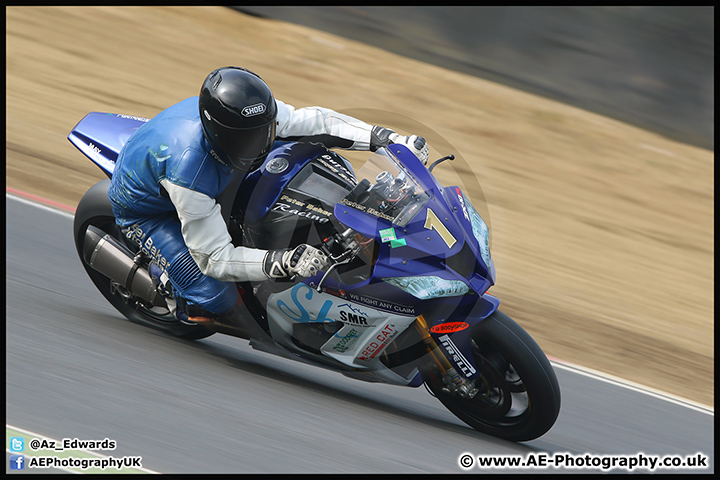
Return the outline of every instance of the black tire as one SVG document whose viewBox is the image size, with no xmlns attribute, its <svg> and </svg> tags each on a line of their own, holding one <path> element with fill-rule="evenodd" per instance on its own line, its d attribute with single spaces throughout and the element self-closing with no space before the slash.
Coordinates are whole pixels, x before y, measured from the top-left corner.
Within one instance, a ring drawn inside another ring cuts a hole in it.
<svg viewBox="0 0 720 480">
<path fill-rule="evenodd" d="M 554 424 L 559 413 L 561 400 L 559 387 L 556 375 L 546 356 L 530 335 L 508 316 L 498 310 L 477 325 L 472 333 L 472 349 L 477 368 L 481 375 L 475 383 L 480 392 L 470 400 L 442 391 L 443 384 L 436 366 L 425 371 L 423 377 L 429 389 L 452 413 L 476 430 L 501 438 L 519 442 L 532 440 L 546 433 Z"/>
<path fill-rule="evenodd" d="M 194 340 L 205 338 L 216 333 L 200 326 L 186 325 L 181 322 L 165 308 L 156 307 L 151 309 L 132 299 L 123 298 L 112 286 L 111 280 L 88 265 L 83 258 L 83 249 L 87 227 L 93 225 L 121 242 L 134 252 L 138 251 L 138 246 L 126 242 L 117 225 L 108 198 L 108 188 L 111 182 L 106 179 L 96 184 L 87 191 L 79 203 L 75 214 L 73 227 L 75 244 L 79 258 L 88 275 L 101 294 L 125 317 L 132 322 L 166 332 L 180 338 Z"/>
</svg>

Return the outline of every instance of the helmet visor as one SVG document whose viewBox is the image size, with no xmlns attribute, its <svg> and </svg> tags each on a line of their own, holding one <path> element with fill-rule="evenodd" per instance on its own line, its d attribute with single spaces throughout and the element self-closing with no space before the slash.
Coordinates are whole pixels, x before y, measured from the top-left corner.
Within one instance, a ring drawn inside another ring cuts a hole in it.
<svg viewBox="0 0 720 480">
<path fill-rule="evenodd" d="M 224 154 L 236 169 L 244 170 L 255 166 L 264 160 L 272 146 L 275 139 L 276 122 L 273 120 L 263 125 L 249 128 L 234 128 L 216 125 L 213 134 L 213 142 L 220 152 Z"/>
</svg>

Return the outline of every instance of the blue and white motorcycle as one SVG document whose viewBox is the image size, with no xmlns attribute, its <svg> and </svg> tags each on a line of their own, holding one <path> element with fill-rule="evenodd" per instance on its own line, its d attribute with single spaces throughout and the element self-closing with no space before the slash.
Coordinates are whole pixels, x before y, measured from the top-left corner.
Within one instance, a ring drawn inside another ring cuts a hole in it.
<svg viewBox="0 0 720 480">
<path fill-rule="evenodd" d="M 315 143 L 277 142 L 261 168 L 231 184 L 218 200 L 235 244 L 266 249 L 279 249 L 306 243 L 325 250 L 332 264 L 313 278 L 237 284 L 243 300 L 238 317 L 227 323 L 189 325 L 179 322 L 168 308 L 169 292 L 155 283 L 148 272 L 150 256 L 122 235 L 116 225 L 107 194 L 109 178 L 91 187 L 81 200 L 74 218 L 74 235 L 77 251 L 90 278 L 108 301 L 129 320 L 187 339 L 201 339 L 217 332 L 248 339 L 253 348 L 330 369 L 359 380 L 415 387 L 425 384 L 431 393 L 462 421 L 482 432 L 513 441 L 528 441 L 544 434 L 553 426 L 560 409 L 560 393 L 556 375 L 542 350 L 520 326 L 498 309 L 499 300 L 486 292 L 496 279 L 486 224 L 459 187 L 441 187 L 431 172 L 441 159 L 427 168 L 406 147 L 394 144 L 376 151 L 356 173 L 346 158 Z M 148 119 L 125 115 L 94 112 L 82 118 L 67 138 L 111 178 L 117 156 L 128 137 Z"/>
</svg>

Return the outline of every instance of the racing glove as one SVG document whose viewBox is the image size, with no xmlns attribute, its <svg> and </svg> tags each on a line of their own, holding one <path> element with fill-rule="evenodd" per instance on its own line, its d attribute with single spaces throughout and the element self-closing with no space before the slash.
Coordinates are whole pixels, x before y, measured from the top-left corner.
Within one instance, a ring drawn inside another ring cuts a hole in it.
<svg viewBox="0 0 720 480">
<path fill-rule="evenodd" d="M 301 244 L 293 249 L 273 250 L 268 251 L 264 258 L 263 267 L 263 271 L 269 278 L 274 279 L 287 278 L 296 275 L 303 277 L 310 277 L 315 275 L 328 264 L 328 258 L 321 250 L 306 244 Z"/>
<path fill-rule="evenodd" d="M 374 126 L 371 133 L 370 151 L 374 151 L 381 147 L 385 147 L 390 144 L 395 143 L 404 145 L 409 149 L 421 160 L 424 165 L 427 165 L 429 154 L 429 148 L 424 138 L 416 135 L 402 136 L 391 130 L 380 126 Z"/>
</svg>

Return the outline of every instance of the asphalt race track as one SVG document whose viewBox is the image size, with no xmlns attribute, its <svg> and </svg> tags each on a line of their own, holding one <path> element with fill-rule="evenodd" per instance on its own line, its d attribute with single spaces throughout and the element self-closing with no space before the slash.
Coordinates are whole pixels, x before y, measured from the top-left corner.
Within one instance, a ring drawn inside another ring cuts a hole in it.
<svg viewBox="0 0 720 480">
<path fill-rule="evenodd" d="M 611 455 L 708 455 L 708 469 L 655 470 L 664 473 L 712 473 L 714 469 L 713 413 L 557 367 L 564 402 L 555 427 L 540 439 L 519 445 L 476 433 L 448 412 L 424 390 L 362 383 L 336 373 L 300 364 L 252 350 L 245 341 L 218 335 L 196 342 L 182 341 L 126 321 L 103 299 L 86 276 L 73 249 L 71 216 L 7 196 L 6 423 L 47 438 L 110 439 L 117 442 L 116 449 L 99 453 L 116 457 L 142 456 L 142 468 L 161 473 L 464 473 L 458 462 L 461 455 L 534 455 L 567 453 L 576 457 Z M 482 469 L 475 465 L 467 470 L 476 473 L 553 473 L 555 469 Z M 563 469 L 572 473 L 601 473 L 601 469 Z"/>
</svg>

